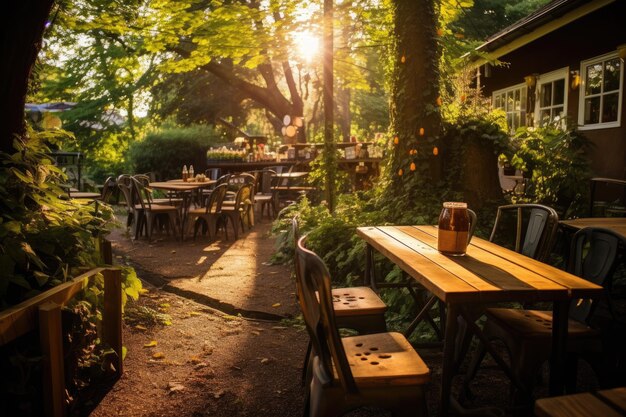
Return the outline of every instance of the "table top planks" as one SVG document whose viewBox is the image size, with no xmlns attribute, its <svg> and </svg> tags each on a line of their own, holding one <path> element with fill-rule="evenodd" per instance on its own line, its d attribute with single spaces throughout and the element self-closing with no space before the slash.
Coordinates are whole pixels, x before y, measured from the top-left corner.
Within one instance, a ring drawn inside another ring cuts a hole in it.
<svg viewBox="0 0 626 417">
<path fill-rule="evenodd" d="M 603 218 L 600 217 L 596 218 L 582 218 L 570 220 L 563 220 L 559 222 L 561 225 L 578 230 L 587 227 L 599 227 L 609 229 L 621 235 L 626 238 L 626 218 L 622 217 L 605 217 Z"/>
<path fill-rule="evenodd" d="M 626 412 L 626 388 L 617 388 L 595 392 L 597 393 L 588 392 L 542 399 L 536 401 L 535 406 L 535 414 L 539 417 L 586 417 L 591 416 L 614 417 L 623 416 Z"/>
<path fill-rule="evenodd" d="M 207 187 L 212 185 L 216 183 L 216 180 L 207 180 L 203 182 L 184 182 L 180 181 L 154 182 L 149 182 L 149 187 L 151 188 L 172 191 L 192 191 L 198 189 Z"/>
<path fill-rule="evenodd" d="M 437 229 L 432 226 L 380 226 L 358 228 L 356 233 L 375 249 L 391 260 L 444 302 L 452 302 L 546 301 L 551 300 L 566 299 L 572 297 L 595 296 L 601 293 L 601 287 L 560 270 L 476 237 L 473 238 L 464 257 L 445 256 L 437 251 Z"/>
</svg>

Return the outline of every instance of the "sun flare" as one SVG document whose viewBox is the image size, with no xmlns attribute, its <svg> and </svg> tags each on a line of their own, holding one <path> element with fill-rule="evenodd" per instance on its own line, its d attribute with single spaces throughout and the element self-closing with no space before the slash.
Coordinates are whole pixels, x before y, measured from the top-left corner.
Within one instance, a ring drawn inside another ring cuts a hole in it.
<svg viewBox="0 0 626 417">
<path fill-rule="evenodd" d="M 293 38 L 296 48 L 298 55 L 302 58 L 307 62 L 309 62 L 318 54 L 320 47 L 320 43 L 318 38 L 310 32 L 307 31 L 303 32 L 297 32 L 293 34 Z"/>
</svg>

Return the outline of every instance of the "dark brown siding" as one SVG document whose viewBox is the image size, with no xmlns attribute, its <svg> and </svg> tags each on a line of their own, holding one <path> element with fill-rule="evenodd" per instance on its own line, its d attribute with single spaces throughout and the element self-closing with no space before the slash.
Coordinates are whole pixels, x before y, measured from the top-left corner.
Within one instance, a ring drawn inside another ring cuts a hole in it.
<svg viewBox="0 0 626 417">
<path fill-rule="evenodd" d="M 572 71 L 579 70 L 581 61 L 616 51 L 617 46 L 626 43 L 626 0 L 618 0 L 613 3 L 500 58 L 507 66 L 492 68 L 490 78 L 481 77 L 484 94 L 488 96 L 494 91 L 524 82 L 524 77 L 533 73 L 541 74 L 567 67 Z M 582 131 L 585 135 L 591 139 L 595 146 L 589 153 L 595 176 L 626 179 L 626 92 L 622 84 L 622 104 L 621 127 Z M 579 90 L 568 90 L 568 117 L 575 124 L 578 120 L 578 106 Z"/>
</svg>

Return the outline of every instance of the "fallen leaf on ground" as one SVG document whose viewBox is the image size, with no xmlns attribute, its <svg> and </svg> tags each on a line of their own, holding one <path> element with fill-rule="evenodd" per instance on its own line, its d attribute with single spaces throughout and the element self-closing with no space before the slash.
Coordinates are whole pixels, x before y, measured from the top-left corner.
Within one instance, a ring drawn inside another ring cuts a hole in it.
<svg viewBox="0 0 626 417">
<path fill-rule="evenodd" d="M 284 330 L 288 328 L 284 326 L 283 326 L 273 326 L 272 329 L 275 330 Z"/>
<path fill-rule="evenodd" d="M 135 329 L 140 330 L 147 330 L 147 328 L 145 326 L 141 325 L 137 325 L 136 324 Z"/>
<path fill-rule="evenodd" d="M 252 334 L 256 336 L 259 336 L 260 334 L 260 332 L 256 331 L 251 331 L 251 335 Z"/>
<path fill-rule="evenodd" d="M 154 359 L 161 359 L 165 358 L 165 355 L 161 352 L 157 352 L 152 355 L 153 360 Z"/>
<path fill-rule="evenodd" d="M 189 315 L 192 316 L 199 316 L 203 314 L 201 313 L 196 311 L 193 311 L 189 312 Z"/>
<path fill-rule="evenodd" d="M 176 250 L 172 250 L 171 252 L 172 254 L 176 253 Z"/>
<path fill-rule="evenodd" d="M 144 344 L 144 348 L 156 347 L 157 345 L 157 341 L 155 340 L 151 340 L 153 341 L 148 342 L 150 343 Z"/>
<path fill-rule="evenodd" d="M 267 364 L 269 361 L 269 359 L 267 358 L 262 358 L 261 360 L 261 364 Z"/>
<path fill-rule="evenodd" d="M 186 387 L 179 382 L 170 382 L 169 381 L 168 386 L 169 393 L 173 393 L 179 391 L 183 391 L 185 388 Z"/>
<path fill-rule="evenodd" d="M 197 364 L 203 361 L 199 358 L 200 357 L 194 356 L 190 358 L 190 362 L 194 364 Z"/>
<path fill-rule="evenodd" d="M 223 390 L 221 390 L 219 391 L 214 394 L 214 398 L 217 399 L 221 398 L 225 393 L 225 391 Z"/>
<path fill-rule="evenodd" d="M 199 362 L 201 363 L 197 363 L 194 367 L 195 370 L 201 369 L 208 366 L 208 363 L 204 362 Z"/>
<path fill-rule="evenodd" d="M 271 306 L 274 308 L 280 307 L 281 305 L 281 303 L 275 303 Z"/>
</svg>

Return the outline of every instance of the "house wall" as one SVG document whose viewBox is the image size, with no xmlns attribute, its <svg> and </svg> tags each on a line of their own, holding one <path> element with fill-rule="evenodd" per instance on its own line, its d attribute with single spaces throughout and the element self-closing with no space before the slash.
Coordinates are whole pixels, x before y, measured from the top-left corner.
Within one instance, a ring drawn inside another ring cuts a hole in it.
<svg viewBox="0 0 626 417">
<path fill-rule="evenodd" d="M 616 51 L 617 46 L 626 43 L 626 1 L 617 1 L 510 53 L 501 57 L 500 61 L 507 63 L 506 67 L 491 67 L 491 75 L 488 79 L 484 75 L 484 68 L 481 68 L 481 82 L 484 94 L 489 97 L 494 91 L 524 82 L 524 77 L 534 73 L 542 74 L 566 67 L 571 71 L 580 70 L 580 61 Z M 582 131 L 596 146 L 588 152 L 595 176 L 626 179 L 626 73 L 622 85 L 621 127 Z M 578 123 L 579 89 L 572 89 L 569 82 L 567 113 L 571 122 Z"/>
</svg>

